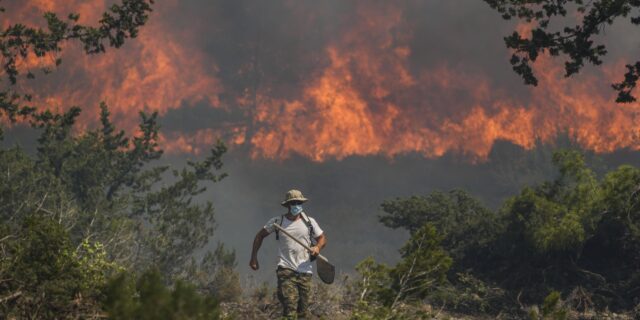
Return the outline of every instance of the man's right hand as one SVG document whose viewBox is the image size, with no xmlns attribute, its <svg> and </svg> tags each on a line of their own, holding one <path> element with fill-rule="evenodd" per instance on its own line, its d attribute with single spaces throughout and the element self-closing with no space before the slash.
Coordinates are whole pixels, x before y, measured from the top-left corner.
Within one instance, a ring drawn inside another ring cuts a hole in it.
<svg viewBox="0 0 640 320">
<path fill-rule="evenodd" d="M 254 270 L 258 270 L 259 268 L 259 264 L 256 258 L 252 258 L 249 265 L 250 265 L 250 267 Z"/>
</svg>

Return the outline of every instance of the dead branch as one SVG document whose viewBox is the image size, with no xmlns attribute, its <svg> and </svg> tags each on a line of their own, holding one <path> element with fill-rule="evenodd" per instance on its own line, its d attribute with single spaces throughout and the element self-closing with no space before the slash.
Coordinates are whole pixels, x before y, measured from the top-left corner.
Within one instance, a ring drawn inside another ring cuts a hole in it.
<svg viewBox="0 0 640 320">
<path fill-rule="evenodd" d="M 396 296 L 395 297 L 393 302 L 390 308 L 392 313 L 401 297 L 407 292 L 408 288 L 406 287 L 412 275 L 415 266 L 417 261 L 418 255 L 416 254 L 413 259 L 411 265 L 409 269 L 400 279 L 400 287 Z M 423 235 L 418 244 L 416 251 L 419 252 L 423 244 L 426 234 Z"/>
<path fill-rule="evenodd" d="M 4 297 L 0 298 L 0 303 L 4 303 L 11 300 L 16 298 L 22 295 L 22 293 L 21 291 L 17 291 Z"/>
<path fill-rule="evenodd" d="M 12 235 L 8 235 L 0 239 L 0 243 L 12 238 L 17 238 L 16 236 Z"/>
</svg>

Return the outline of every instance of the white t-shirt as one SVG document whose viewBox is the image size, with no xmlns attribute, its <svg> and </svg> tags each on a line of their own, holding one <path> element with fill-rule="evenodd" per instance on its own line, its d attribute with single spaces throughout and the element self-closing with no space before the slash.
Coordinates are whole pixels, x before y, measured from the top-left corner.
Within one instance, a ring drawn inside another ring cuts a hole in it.
<svg viewBox="0 0 640 320">
<path fill-rule="evenodd" d="M 312 273 L 313 266 L 310 260 L 310 254 L 305 248 L 291 239 L 280 231 L 279 240 L 279 257 L 278 266 L 290 269 L 302 273 Z M 287 217 L 279 217 L 271 218 L 263 228 L 270 233 L 276 231 L 274 224 L 280 225 L 281 218 L 283 218 L 281 227 L 289 233 L 304 243 L 311 247 L 311 240 L 309 236 L 309 230 L 302 217 L 294 221 L 289 220 Z M 323 230 L 319 226 L 314 218 L 309 217 L 310 222 L 313 227 L 313 239 L 317 238 L 323 234 Z"/>
</svg>

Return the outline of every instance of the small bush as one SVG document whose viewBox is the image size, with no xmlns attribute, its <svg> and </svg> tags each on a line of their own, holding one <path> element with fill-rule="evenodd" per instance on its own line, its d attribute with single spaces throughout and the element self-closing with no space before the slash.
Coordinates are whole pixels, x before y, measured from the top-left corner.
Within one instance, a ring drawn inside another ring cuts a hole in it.
<svg viewBox="0 0 640 320">
<path fill-rule="evenodd" d="M 157 319 L 219 319 L 219 308 L 218 303 L 213 297 L 200 295 L 194 287 L 181 281 L 177 281 L 173 289 L 167 288 L 161 275 L 158 271 L 152 270 L 145 273 L 136 281 L 131 277 L 124 273 L 111 280 L 105 291 L 106 295 L 104 307 L 110 318 L 127 320 L 132 319 L 148 320 Z"/>
</svg>

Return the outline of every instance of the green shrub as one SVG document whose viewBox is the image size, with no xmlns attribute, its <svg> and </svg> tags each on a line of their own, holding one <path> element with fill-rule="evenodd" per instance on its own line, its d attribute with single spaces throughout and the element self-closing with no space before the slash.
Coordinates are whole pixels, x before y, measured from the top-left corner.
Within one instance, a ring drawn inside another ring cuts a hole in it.
<svg viewBox="0 0 640 320">
<path fill-rule="evenodd" d="M 127 320 L 125 319 L 155 320 L 170 319 L 174 320 L 185 319 L 218 319 L 220 311 L 217 300 L 210 296 L 204 296 L 197 292 L 194 287 L 182 281 L 177 281 L 172 289 L 166 286 L 164 280 L 159 272 L 155 270 L 150 270 L 141 275 L 137 281 L 126 273 L 121 274 L 110 281 L 105 291 L 106 298 L 104 302 L 104 308 L 110 318 Z"/>
</svg>

